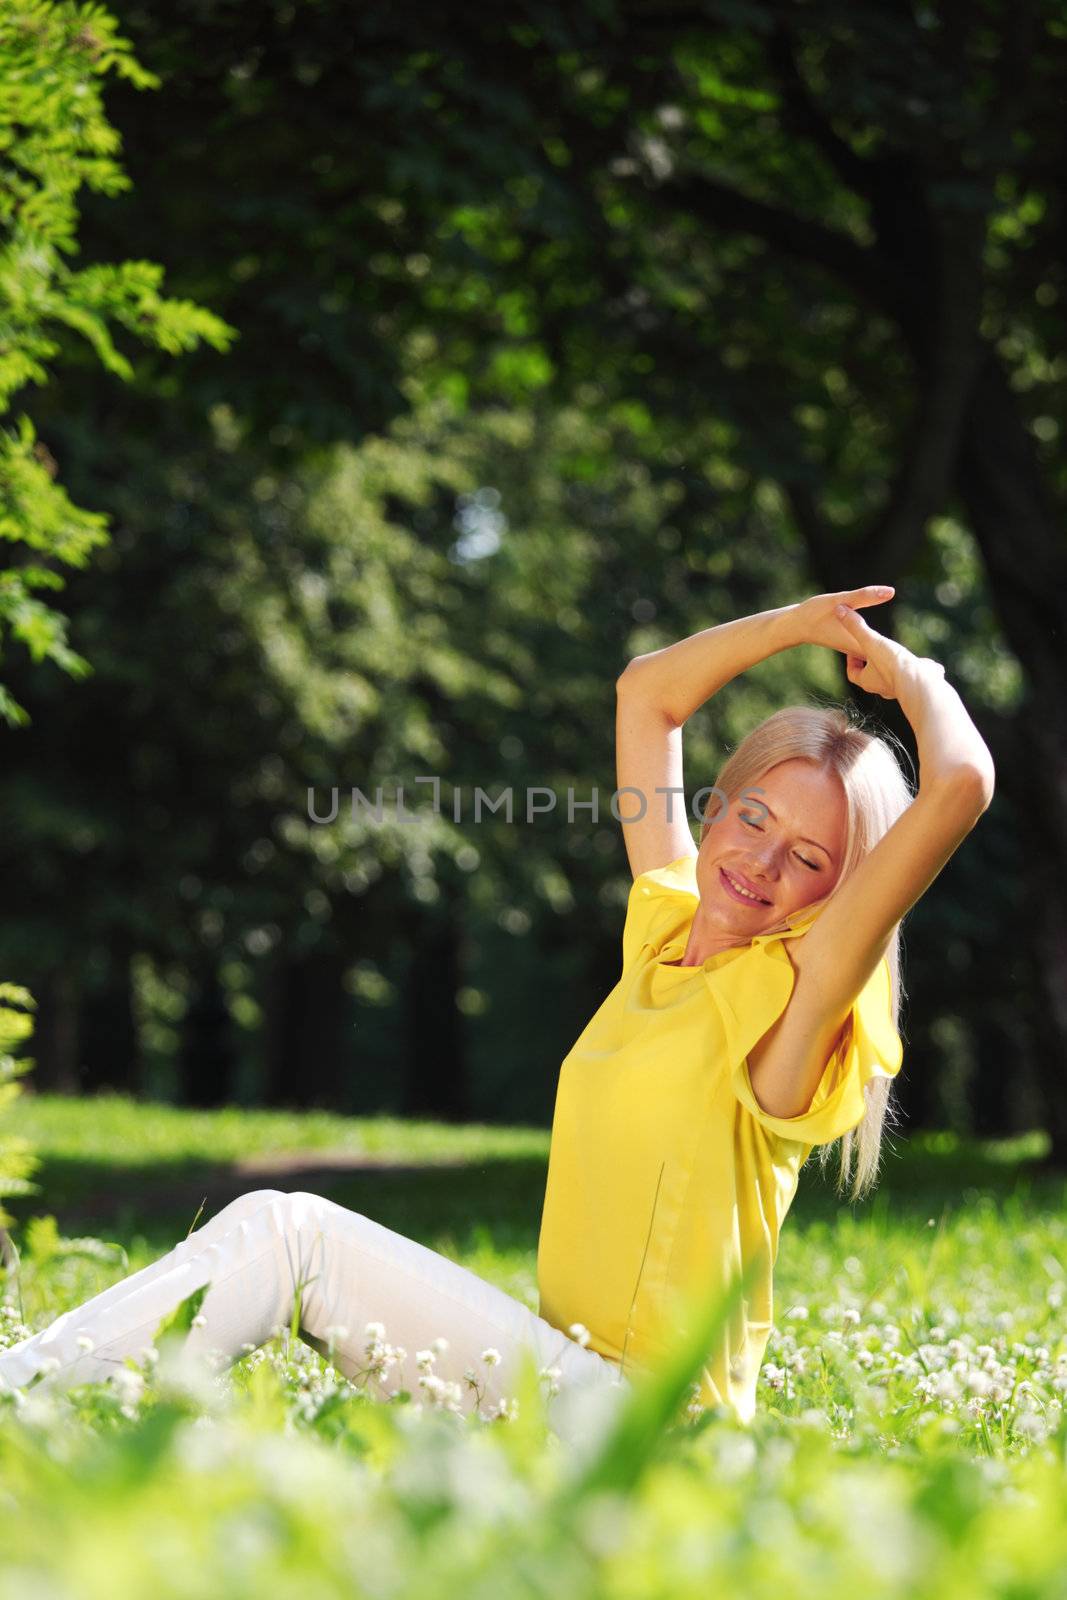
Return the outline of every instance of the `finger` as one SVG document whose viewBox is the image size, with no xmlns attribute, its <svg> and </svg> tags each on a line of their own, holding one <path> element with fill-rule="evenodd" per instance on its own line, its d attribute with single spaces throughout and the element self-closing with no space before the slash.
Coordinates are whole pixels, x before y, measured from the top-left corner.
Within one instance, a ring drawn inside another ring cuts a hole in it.
<svg viewBox="0 0 1067 1600">
<path fill-rule="evenodd" d="M 882 637 L 875 632 L 858 612 L 847 606 L 838 605 L 835 609 L 835 613 L 845 625 L 852 629 L 857 630 L 868 638 Z"/>
</svg>

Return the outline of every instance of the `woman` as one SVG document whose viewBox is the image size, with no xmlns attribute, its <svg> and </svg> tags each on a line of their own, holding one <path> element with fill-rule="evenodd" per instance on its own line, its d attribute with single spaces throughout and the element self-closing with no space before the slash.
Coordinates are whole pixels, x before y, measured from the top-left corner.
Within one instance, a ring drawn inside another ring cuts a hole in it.
<svg viewBox="0 0 1067 1600">
<path fill-rule="evenodd" d="M 560 1381 L 553 1391 L 626 1386 L 629 1373 L 652 1366 L 695 1302 L 755 1258 L 761 1274 L 703 1373 L 699 1397 L 748 1421 L 772 1316 L 771 1277 L 780 1229 L 809 1151 L 843 1137 L 844 1173 L 858 1137 L 857 1194 L 873 1181 L 891 1079 L 899 1069 L 899 924 L 992 800 L 992 758 L 941 667 L 872 630 L 858 613 L 893 593 L 870 585 L 717 626 L 631 662 L 617 682 L 618 790 L 639 792 L 643 807 L 623 828 L 633 879 L 623 934 L 623 975 L 565 1059 L 559 1079 L 538 1255 L 539 1314 L 450 1260 L 360 1215 L 314 1195 L 260 1190 L 239 1198 L 165 1256 L 0 1355 L 0 1380 L 9 1387 L 106 1379 L 140 1356 L 163 1318 L 196 1289 L 210 1285 L 186 1342 L 188 1351 L 232 1360 L 289 1325 L 299 1291 L 301 1336 L 355 1380 L 380 1364 L 383 1337 L 395 1341 L 391 1377 L 368 1392 L 419 1391 L 428 1347 L 441 1338 L 434 1375 L 467 1403 L 497 1408 L 511 1392 L 524 1350 Z M 844 652 L 850 682 L 901 705 L 914 730 L 921 764 L 918 795 L 912 796 L 889 745 L 833 709 L 785 708 L 754 729 L 724 766 L 696 848 L 682 804 L 682 725 L 722 684 L 769 655 L 806 642 Z"/>
</svg>

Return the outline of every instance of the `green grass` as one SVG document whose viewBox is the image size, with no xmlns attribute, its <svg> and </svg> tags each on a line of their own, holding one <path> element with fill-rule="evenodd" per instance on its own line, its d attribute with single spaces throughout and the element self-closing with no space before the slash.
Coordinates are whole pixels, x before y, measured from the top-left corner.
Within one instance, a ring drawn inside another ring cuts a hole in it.
<svg viewBox="0 0 1067 1600">
<path fill-rule="evenodd" d="M 498 1421 L 458 1415 L 426 1395 L 376 1404 L 299 1341 L 268 1344 L 205 1388 L 165 1360 L 121 1395 L 108 1386 L 0 1402 L 0 1502 L 5 1510 L 0 1599 L 35 1591 L 63 1597 L 360 1595 L 507 1600 L 512 1596 L 697 1597 L 715 1589 L 751 1597 L 1063 1598 L 1067 1553 L 1067 1331 L 1067 1183 L 1041 1169 L 1042 1137 L 977 1145 L 942 1136 L 887 1143 L 881 1186 L 858 1208 L 841 1201 L 810 1161 L 782 1238 L 776 1273 L 776 1318 L 751 1429 L 711 1412 L 687 1421 L 649 1390 L 627 1427 L 591 1417 L 584 1458 L 547 1432 L 541 1401 L 549 1379 L 530 1370 L 512 1413 Z M 536 1242 L 548 1151 L 547 1131 L 236 1111 L 196 1113 L 111 1099 L 83 1102 L 24 1096 L 5 1117 L 5 1129 L 32 1138 L 42 1157 L 40 1197 L 9 1202 L 19 1220 L 50 1212 L 66 1234 L 94 1233 L 124 1245 L 132 1268 L 158 1255 L 188 1230 L 201 1192 L 236 1194 L 249 1187 L 311 1187 L 458 1260 L 533 1304 Z M 35 1327 L 121 1275 L 116 1264 L 23 1251 L 24 1314 Z M 245 1179 L 257 1160 L 287 1151 L 372 1153 L 408 1170 L 323 1173 L 315 1182 Z"/>
</svg>

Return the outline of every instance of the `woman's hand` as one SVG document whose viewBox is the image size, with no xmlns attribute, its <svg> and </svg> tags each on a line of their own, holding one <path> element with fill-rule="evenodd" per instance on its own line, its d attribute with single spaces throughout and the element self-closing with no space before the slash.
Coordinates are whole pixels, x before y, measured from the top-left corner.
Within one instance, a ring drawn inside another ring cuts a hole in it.
<svg viewBox="0 0 1067 1600">
<path fill-rule="evenodd" d="M 848 680 L 865 691 L 887 699 L 900 699 L 901 688 L 906 679 L 929 672 L 940 678 L 944 677 L 944 666 L 929 658 L 918 658 L 904 646 L 874 630 L 859 613 L 859 608 L 885 603 L 894 593 L 892 586 L 868 585 L 855 590 L 814 596 L 794 607 L 790 616 L 790 629 L 797 643 L 817 643 L 840 651 L 846 656 Z"/>
<path fill-rule="evenodd" d="M 844 604 L 854 609 L 887 603 L 895 592 L 892 586 L 880 585 L 868 585 L 854 590 L 816 595 L 795 605 L 790 609 L 789 624 L 794 643 L 806 643 L 823 645 L 846 654 L 855 653 L 856 636 L 844 626 L 835 609 L 838 604 Z"/>
<path fill-rule="evenodd" d="M 909 683 L 927 675 L 942 680 L 945 676 L 945 666 L 931 658 L 919 658 L 898 642 L 885 637 L 870 627 L 858 613 L 845 604 L 834 609 L 842 614 L 837 618 L 853 641 L 853 649 L 847 653 L 846 675 L 849 681 L 867 692 L 900 701 Z"/>
<path fill-rule="evenodd" d="M 898 674 L 903 664 L 903 658 L 912 656 L 905 648 L 873 630 L 858 613 L 846 604 L 840 603 L 835 608 L 835 619 L 850 642 L 846 652 L 846 675 L 849 681 L 867 692 L 889 699 L 897 699 Z"/>
<path fill-rule="evenodd" d="M 911 655 L 903 647 L 870 628 L 857 609 L 885 603 L 895 593 L 891 585 L 867 585 L 855 590 L 816 595 L 795 605 L 789 617 L 790 630 L 796 642 L 820 644 L 846 654 L 848 680 L 867 691 L 888 699 L 896 699 L 896 677 L 903 658 Z"/>
</svg>

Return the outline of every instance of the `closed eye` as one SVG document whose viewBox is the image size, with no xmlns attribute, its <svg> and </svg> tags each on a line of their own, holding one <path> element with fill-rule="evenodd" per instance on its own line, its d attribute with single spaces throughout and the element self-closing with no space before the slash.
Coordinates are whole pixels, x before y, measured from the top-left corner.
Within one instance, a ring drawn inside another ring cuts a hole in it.
<svg viewBox="0 0 1067 1600">
<path fill-rule="evenodd" d="M 810 869 L 817 872 L 821 870 L 818 865 L 809 861 L 797 852 L 794 852 L 799 860 Z M 752 822 L 747 818 L 742 816 L 741 820 L 748 826 L 754 829 L 761 832 L 765 831 L 761 826 Z"/>
</svg>

